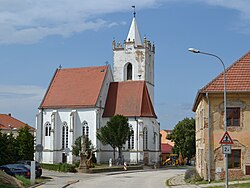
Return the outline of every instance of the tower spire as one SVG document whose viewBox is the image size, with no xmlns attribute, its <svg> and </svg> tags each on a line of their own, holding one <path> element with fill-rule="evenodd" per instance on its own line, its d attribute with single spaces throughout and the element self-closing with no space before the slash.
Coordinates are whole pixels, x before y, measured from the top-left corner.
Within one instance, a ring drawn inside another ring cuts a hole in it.
<svg viewBox="0 0 250 188">
<path fill-rule="evenodd" d="M 129 32 L 127 36 L 127 40 L 125 41 L 129 42 L 133 42 L 134 40 L 135 46 L 142 45 L 142 43 L 140 33 L 137 25 L 135 16 L 136 14 L 135 10 L 135 6 L 132 6 L 133 9 L 134 7 L 134 16 L 132 20 L 131 26 L 130 27 Z"/>
</svg>

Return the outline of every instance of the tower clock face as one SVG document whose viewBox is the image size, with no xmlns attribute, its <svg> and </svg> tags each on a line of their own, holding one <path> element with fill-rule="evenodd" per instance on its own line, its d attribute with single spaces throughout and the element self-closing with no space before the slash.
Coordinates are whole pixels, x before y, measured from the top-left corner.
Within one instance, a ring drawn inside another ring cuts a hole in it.
<svg viewBox="0 0 250 188">
<path fill-rule="evenodd" d="M 132 47 L 130 45 L 126 45 L 125 52 L 128 53 L 132 53 Z"/>
</svg>

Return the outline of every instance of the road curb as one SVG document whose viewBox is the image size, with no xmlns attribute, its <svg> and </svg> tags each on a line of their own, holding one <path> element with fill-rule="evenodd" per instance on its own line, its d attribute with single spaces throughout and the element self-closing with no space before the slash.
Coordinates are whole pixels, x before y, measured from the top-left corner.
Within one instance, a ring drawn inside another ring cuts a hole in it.
<svg viewBox="0 0 250 188">
<path fill-rule="evenodd" d="M 71 181 L 67 183 L 67 184 L 62 187 L 63 188 L 65 188 L 75 183 L 79 182 L 79 180 L 73 180 L 75 181 Z"/>
</svg>

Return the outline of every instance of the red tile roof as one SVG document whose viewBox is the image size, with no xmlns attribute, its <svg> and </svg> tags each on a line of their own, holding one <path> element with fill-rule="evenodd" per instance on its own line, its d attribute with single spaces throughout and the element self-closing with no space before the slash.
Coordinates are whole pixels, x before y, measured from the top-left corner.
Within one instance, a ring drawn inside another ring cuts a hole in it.
<svg viewBox="0 0 250 188">
<path fill-rule="evenodd" d="M 19 129 L 27 125 L 28 124 L 26 124 L 19 120 L 7 114 L 0 114 L 0 128 L 3 129 L 12 129 L 10 128 L 14 129 L 13 128 Z M 33 127 L 29 126 L 30 129 L 34 131 L 35 129 Z"/>
<path fill-rule="evenodd" d="M 248 53 L 243 56 L 229 67 L 226 70 L 226 89 L 227 93 L 232 92 L 250 92 L 250 50 Z M 223 72 L 220 74 L 214 79 L 201 89 L 199 91 L 196 97 L 195 102 L 193 107 L 193 111 L 195 111 L 199 101 L 202 94 L 209 93 L 220 93 L 224 91 L 224 76 Z"/>
<path fill-rule="evenodd" d="M 156 117 L 153 106 L 151 102 L 150 98 L 145 81 L 128 81 L 124 82 L 114 82 L 110 84 L 107 100 L 105 106 L 103 117 L 111 117 L 118 114 L 123 115 L 127 117 L 135 117 L 133 116 L 140 117 Z"/>
<path fill-rule="evenodd" d="M 161 144 L 161 153 L 172 153 L 172 146 L 169 144 Z"/>
<path fill-rule="evenodd" d="M 230 66 L 226 71 L 226 88 L 227 92 L 233 91 L 250 91 L 250 51 L 242 57 L 237 61 Z M 224 91 L 224 75 L 222 72 L 221 74 L 209 83 L 203 88 L 202 88 L 200 92 L 220 92 Z"/>
<path fill-rule="evenodd" d="M 75 107 L 73 108 L 82 107 L 92 107 L 96 105 L 99 94 L 101 90 L 102 85 L 108 69 L 108 66 L 101 66 L 97 67 L 73 68 L 61 69 L 57 69 L 57 70 L 52 80 L 43 100 L 39 108 L 60 108 Z"/>
</svg>

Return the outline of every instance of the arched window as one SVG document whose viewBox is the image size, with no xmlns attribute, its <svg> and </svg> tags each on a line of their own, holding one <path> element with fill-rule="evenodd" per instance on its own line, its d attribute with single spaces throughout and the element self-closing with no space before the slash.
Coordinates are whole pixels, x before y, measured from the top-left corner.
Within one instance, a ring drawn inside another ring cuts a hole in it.
<svg viewBox="0 0 250 188">
<path fill-rule="evenodd" d="M 68 126 L 66 122 L 63 122 L 62 129 L 62 149 L 68 148 Z"/>
<path fill-rule="evenodd" d="M 50 136 L 51 134 L 51 124 L 48 122 L 46 122 L 45 125 L 45 136 Z"/>
<path fill-rule="evenodd" d="M 134 149 L 134 132 L 132 126 L 130 126 L 131 135 L 129 136 L 128 141 L 128 149 Z"/>
<path fill-rule="evenodd" d="M 148 132 L 146 126 L 143 130 L 143 149 L 146 150 L 148 149 Z"/>
<path fill-rule="evenodd" d="M 87 121 L 84 120 L 82 123 L 82 135 L 84 135 L 88 137 L 89 137 L 89 127 Z"/>
<path fill-rule="evenodd" d="M 127 80 L 132 80 L 132 64 L 130 63 L 128 63 L 127 68 Z"/>
</svg>

